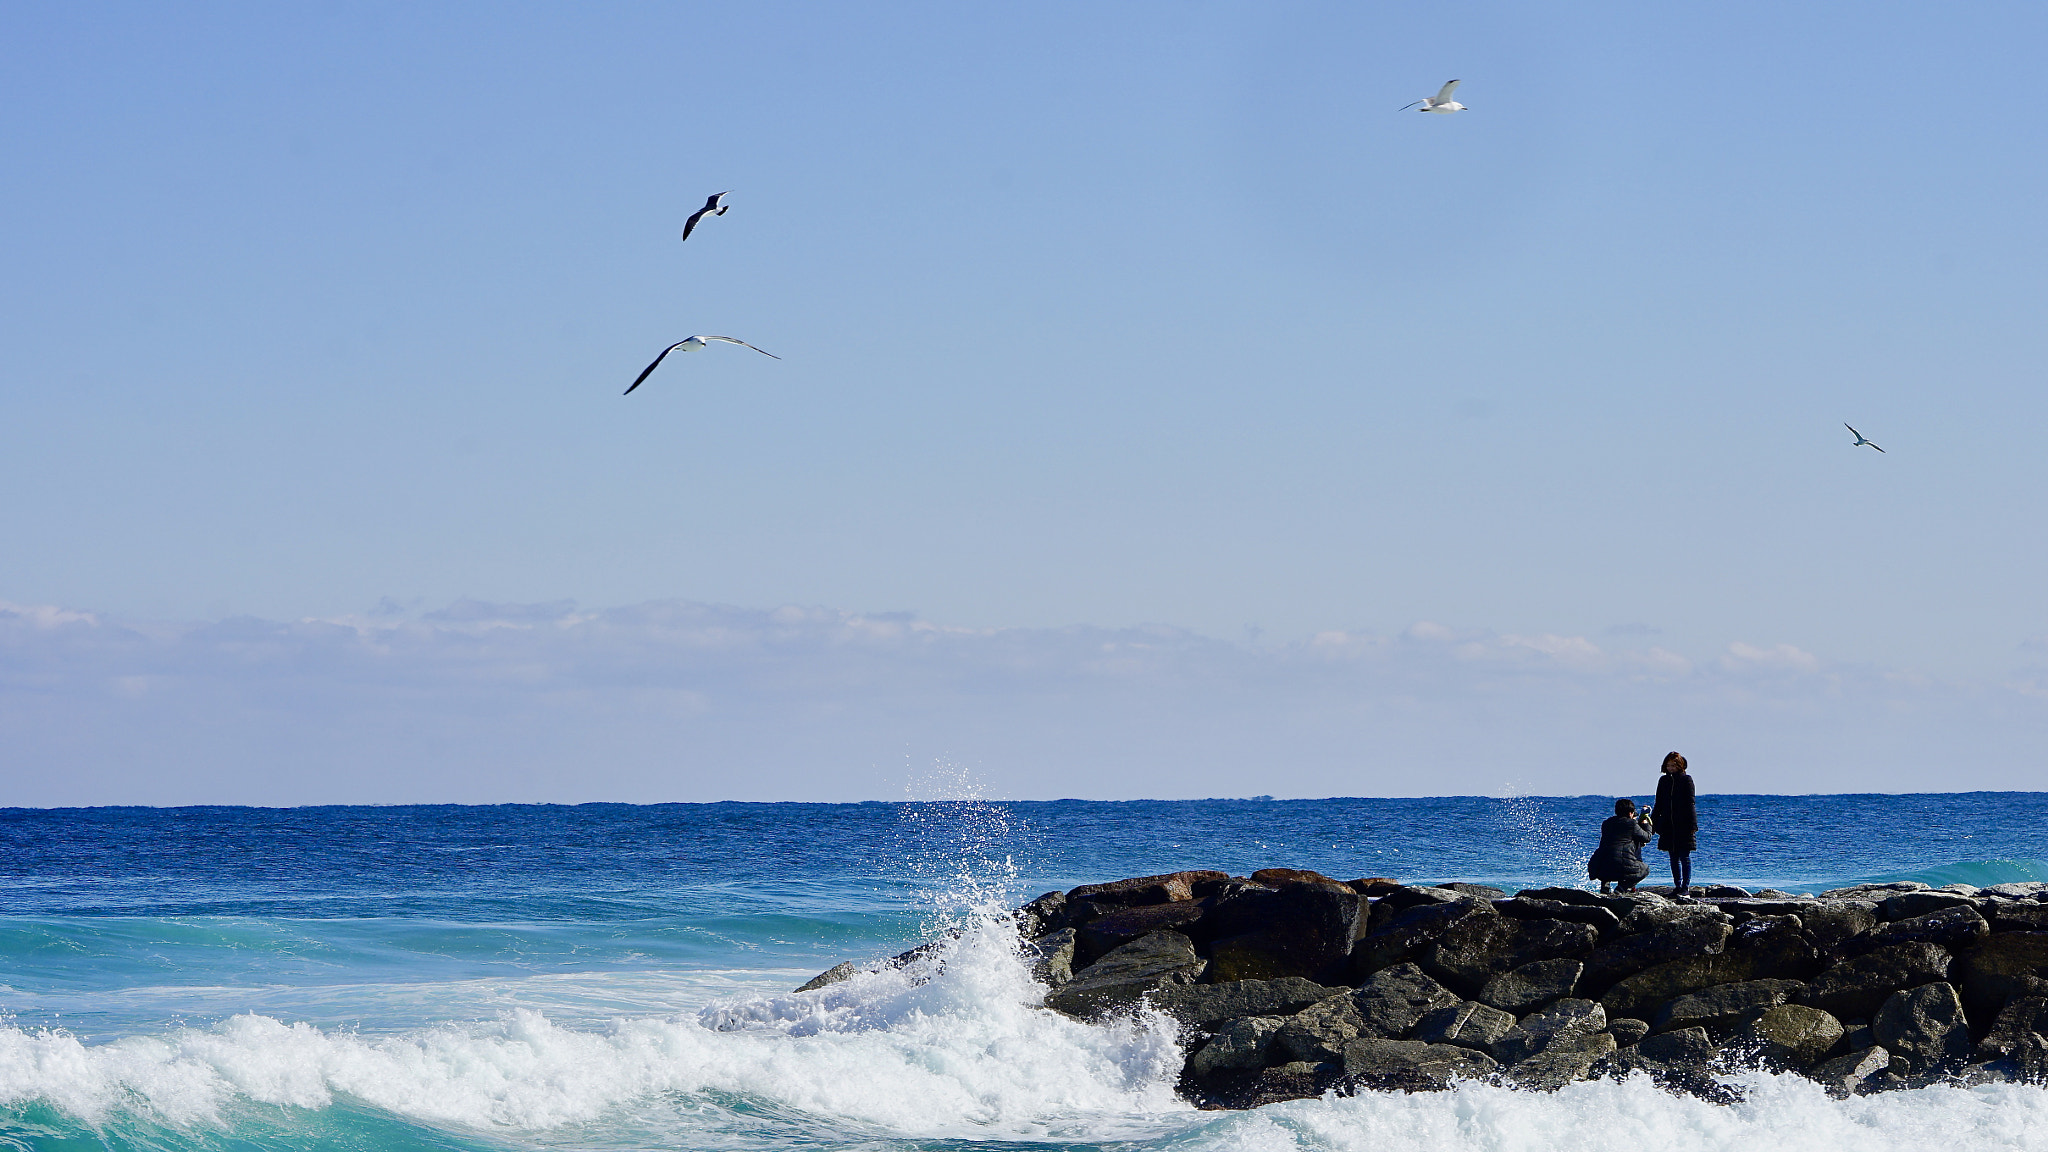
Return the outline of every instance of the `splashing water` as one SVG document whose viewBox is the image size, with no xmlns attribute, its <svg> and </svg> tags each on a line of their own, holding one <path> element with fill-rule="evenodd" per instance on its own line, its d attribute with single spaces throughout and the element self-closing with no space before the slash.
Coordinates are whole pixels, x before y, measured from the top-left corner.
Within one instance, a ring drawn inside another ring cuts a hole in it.
<svg viewBox="0 0 2048 1152">
<path fill-rule="evenodd" d="M 1586 876 L 1586 865 L 1594 847 L 1575 826 L 1564 821 L 1541 800 L 1520 786 L 1508 783 L 1497 798 L 1496 819 L 1517 845 L 1523 858 L 1533 862 L 1547 881 L 1554 886 L 1590 888 L 1592 884 Z"/>
</svg>

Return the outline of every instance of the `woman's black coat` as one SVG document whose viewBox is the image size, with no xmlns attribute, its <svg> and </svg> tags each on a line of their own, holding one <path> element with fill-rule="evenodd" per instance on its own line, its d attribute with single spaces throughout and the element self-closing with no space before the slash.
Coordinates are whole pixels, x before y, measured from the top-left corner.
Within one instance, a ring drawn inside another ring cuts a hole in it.
<svg viewBox="0 0 2048 1152">
<path fill-rule="evenodd" d="M 1659 836 L 1657 847 L 1666 852 L 1689 853 L 1695 850 L 1697 825 L 1693 779 L 1683 772 L 1665 773 L 1659 781 L 1652 815 L 1653 829 Z"/>
<path fill-rule="evenodd" d="M 1640 858 L 1640 845 L 1648 842 L 1651 836 L 1633 816 L 1616 815 L 1604 821 L 1601 827 L 1601 844 L 1588 864 L 1588 876 L 1595 880 L 1620 882 L 1631 886 L 1647 877 L 1650 869 Z"/>
</svg>

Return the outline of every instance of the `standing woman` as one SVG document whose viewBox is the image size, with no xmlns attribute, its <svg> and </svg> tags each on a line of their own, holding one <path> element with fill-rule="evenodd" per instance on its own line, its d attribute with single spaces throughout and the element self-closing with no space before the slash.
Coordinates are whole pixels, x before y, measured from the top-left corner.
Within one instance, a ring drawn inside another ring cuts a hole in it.
<svg viewBox="0 0 2048 1152">
<path fill-rule="evenodd" d="M 1695 840 L 1697 829 L 1694 783 L 1687 773 L 1687 760 L 1674 750 L 1664 758 L 1652 813 L 1653 829 L 1659 836 L 1657 847 L 1668 854 L 1676 896 L 1688 896 L 1691 876 L 1690 855 L 1696 846 Z"/>
</svg>

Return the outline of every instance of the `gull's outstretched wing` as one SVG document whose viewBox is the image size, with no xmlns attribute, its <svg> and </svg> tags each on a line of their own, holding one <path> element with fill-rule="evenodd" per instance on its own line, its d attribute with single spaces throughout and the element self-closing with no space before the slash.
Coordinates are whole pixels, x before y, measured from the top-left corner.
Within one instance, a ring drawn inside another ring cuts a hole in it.
<svg viewBox="0 0 2048 1152">
<path fill-rule="evenodd" d="M 1882 453 L 1885 451 L 1873 442 L 1866 442 L 1872 447 Z"/>
<path fill-rule="evenodd" d="M 688 217 L 681 239 L 686 241 L 700 220 L 707 214 L 724 214 L 720 203 L 723 198 L 730 194 L 729 190 L 709 196 L 703 207 Z"/>
<path fill-rule="evenodd" d="M 681 239 L 687 241 L 697 224 L 711 209 L 707 207 L 700 209 L 688 217 Z"/>
<path fill-rule="evenodd" d="M 1856 430 L 1845 422 L 1844 426 L 1856 437 L 1859 443 L 1866 441 L 1861 433 Z"/>
<path fill-rule="evenodd" d="M 1462 81 L 1455 78 L 1444 85 L 1432 102 L 1441 103 L 1449 101 L 1454 90 Z"/>
<path fill-rule="evenodd" d="M 717 340 L 747 347 L 770 357 L 780 359 L 780 357 L 765 351 L 742 340 L 724 336 L 705 335 L 701 339 L 712 340 Z"/>
<path fill-rule="evenodd" d="M 623 395 L 628 395 L 642 383 L 668 355 L 688 340 L 684 340 L 672 345 L 662 351 L 639 375 Z"/>
<path fill-rule="evenodd" d="M 1421 100 L 1417 100 L 1396 110 L 1407 110 L 1408 108 L 1412 108 L 1424 103 L 1425 101 Z"/>
</svg>

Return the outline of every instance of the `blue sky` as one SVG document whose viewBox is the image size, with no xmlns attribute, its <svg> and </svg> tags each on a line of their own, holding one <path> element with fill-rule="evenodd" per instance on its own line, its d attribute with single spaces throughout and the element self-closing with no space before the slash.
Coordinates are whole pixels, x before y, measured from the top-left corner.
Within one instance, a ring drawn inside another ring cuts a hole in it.
<svg viewBox="0 0 2048 1152">
<path fill-rule="evenodd" d="M 14 4 L 0 14 L 0 336 L 0 723 L 41 802 L 258 800 L 850 798 L 897 795 L 905 761 L 982 764 L 998 792 L 1087 795 L 1487 791 L 1498 759 L 1551 792 L 1687 745 L 1786 791 L 2025 781 L 2041 766 L 2044 671 L 2041 294 L 2045 12 L 2026 6 L 1533 6 L 1450 5 L 160 7 Z M 628 624 L 682 605 L 760 643 L 777 608 L 1007 639 L 947 658 L 1004 669 L 1023 645 L 1058 688 L 919 673 L 818 626 L 817 649 L 874 661 L 743 674 L 667 633 L 632 641 Z M 1462 678 L 1393 660 L 1367 682 L 1314 661 L 1321 634 L 1477 652 Z M 1107 696 L 1072 640 L 1153 625 L 1183 638 Z M 468 644 L 451 610 L 574 642 L 479 665 L 420 654 Z M 720 347 L 672 362 L 629 399 L 617 395 L 659 347 L 696 331 L 741 336 L 785 358 Z M 238 665 L 212 646 L 235 628 L 346 630 Z M 514 693 L 474 687 L 528 673 L 588 704 L 548 726 Z M 1394 113 L 1456 75 L 1467 114 Z M 733 211 L 678 244 L 687 211 L 727 187 Z M 680 675 L 705 693 L 686 723 L 655 701 Z M 463 731 L 434 700 L 519 718 Z M 1535 661 L 1505 683 L 1483 673 L 1492 647 Z M 388 632 L 418 641 L 339 671 Z M 1429 722 L 1381 715 L 1394 697 L 1422 700 Z M 1318 686 L 1270 691 L 1275 660 Z M 1888 451 L 1849 448 L 1847 420 Z M 1778 719 L 1728 710 L 1732 691 Z"/>
</svg>

